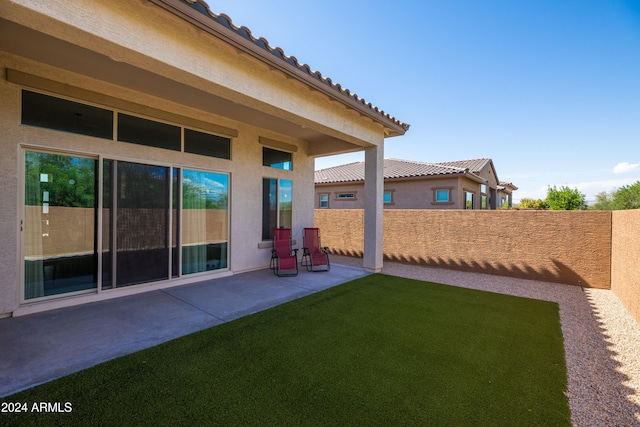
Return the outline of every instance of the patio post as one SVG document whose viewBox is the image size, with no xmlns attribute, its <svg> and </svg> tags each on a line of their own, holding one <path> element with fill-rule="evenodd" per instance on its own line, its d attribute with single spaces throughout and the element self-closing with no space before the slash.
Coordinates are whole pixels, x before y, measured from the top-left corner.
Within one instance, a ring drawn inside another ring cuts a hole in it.
<svg viewBox="0 0 640 427">
<path fill-rule="evenodd" d="M 384 181 L 384 142 L 382 141 L 379 145 L 370 147 L 365 149 L 364 213 L 364 252 L 363 266 L 366 272 L 376 273 L 381 271 L 383 264 L 383 203 Z"/>
</svg>

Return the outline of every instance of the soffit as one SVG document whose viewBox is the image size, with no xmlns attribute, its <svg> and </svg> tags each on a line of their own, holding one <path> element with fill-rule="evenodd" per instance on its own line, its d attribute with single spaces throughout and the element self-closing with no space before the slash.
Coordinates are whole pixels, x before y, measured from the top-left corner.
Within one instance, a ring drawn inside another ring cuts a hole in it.
<svg viewBox="0 0 640 427">
<path fill-rule="evenodd" d="M 359 149 L 366 144 L 362 141 L 328 128 L 322 128 L 315 123 L 307 122 L 293 114 L 277 110 L 272 106 L 259 104 L 252 100 L 246 103 L 257 106 L 253 108 L 219 95 L 182 83 L 161 75 L 112 58 L 108 56 L 54 37 L 16 23 L 0 18 L 0 50 L 41 63 L 147 94 L 234 120 L 310 142 L 315 145 L 314 154 L 319 155 L 335 154 L 322 148 L 325 144 L 329 147 L 337 145 L 344 147 L 342 151 Z"/>
<path fill-rule="evenodd" d="M 204 0 L 149 0 L 154 3 L 179 16 L 185 20 L 245 52 L 299 80 L 381 124 L 385 127 L 385 136 L 395 136 L 402 135 L 409 129 L 410 125 L 402 122 L 394 117 L 368 102 L 356 94 L 327 78 L 317 71 L 312 71 L 309 65 L 299 63 L 295 56 L 287 56 L 281 48 L 270 46 L 266 39 L 254 37 L 249 29 L 243 26 L 237 28 L 226 14 L 214 14 Z"/>
</svg>

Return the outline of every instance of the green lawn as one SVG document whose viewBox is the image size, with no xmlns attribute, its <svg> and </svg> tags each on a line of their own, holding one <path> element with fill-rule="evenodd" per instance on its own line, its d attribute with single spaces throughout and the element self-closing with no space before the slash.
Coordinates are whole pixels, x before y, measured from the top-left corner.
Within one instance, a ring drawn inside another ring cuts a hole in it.
<svg viewBox="0 0 640 427">
<path fill-rule="evenodd" d="M 0 415 L 0 423 L 20 425 L 215 425 L 236 426 L 253 425 L 328 426 L 361 425 L 508 426 L 570 426 L 570 414 L 565 394 L 567 378 L 557 304 L 382 275 L 371 275 L 295 301 L 124 357 L 3 399 L 7 402 L 71 402 L 72 413 Z"/>
</svg>

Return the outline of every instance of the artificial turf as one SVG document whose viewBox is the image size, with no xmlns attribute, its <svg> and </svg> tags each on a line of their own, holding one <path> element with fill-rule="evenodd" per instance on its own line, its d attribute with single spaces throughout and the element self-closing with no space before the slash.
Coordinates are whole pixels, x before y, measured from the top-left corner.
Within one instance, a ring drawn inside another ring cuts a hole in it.
<svg viewBox="0 0 640 427">
<path fill-rule="evenodd" d="M 236 426 L 254 425 L 331 426 L 357 425 L 512 426 L 570 425 L 570 413 L 565 393 L 567 380 L 558 304 L 381 275 L 371 275 L 289 303 L 114 360 L 0 400 L 4 402 L 27 402 L 29 413 L 0 414 L 0 425 L 213 425 Z M 71 408 L 71 413 L 32 413 L 32 404 L 40 402 L 59 403 L 60 409 Z"/>
</svg>

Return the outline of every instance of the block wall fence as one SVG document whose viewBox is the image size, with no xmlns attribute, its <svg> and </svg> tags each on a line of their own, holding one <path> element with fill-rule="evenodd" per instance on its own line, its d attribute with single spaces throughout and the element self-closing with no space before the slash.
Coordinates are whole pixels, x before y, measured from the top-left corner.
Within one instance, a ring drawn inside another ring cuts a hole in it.
<svg viewBox="0 0 640 427">
<path fill-rule="evenodd" d="M 384 238 L 383 249 L 385 260 L 482 273 L 611 290 L 616 293 L 630 313 L 640 322 L 640 210 L 620 211 L 553 211 L 519 210 L 476 211 L 456 210 L 442 211 L 432 210 L 384 210 Z M 315 226 L 321 229 L 323 245 L 329 246 L 332 253 L 359 257 L 363 255 L 363 210 L 330 210 L 316 209 L 315 214 Z"/>
</svg>

